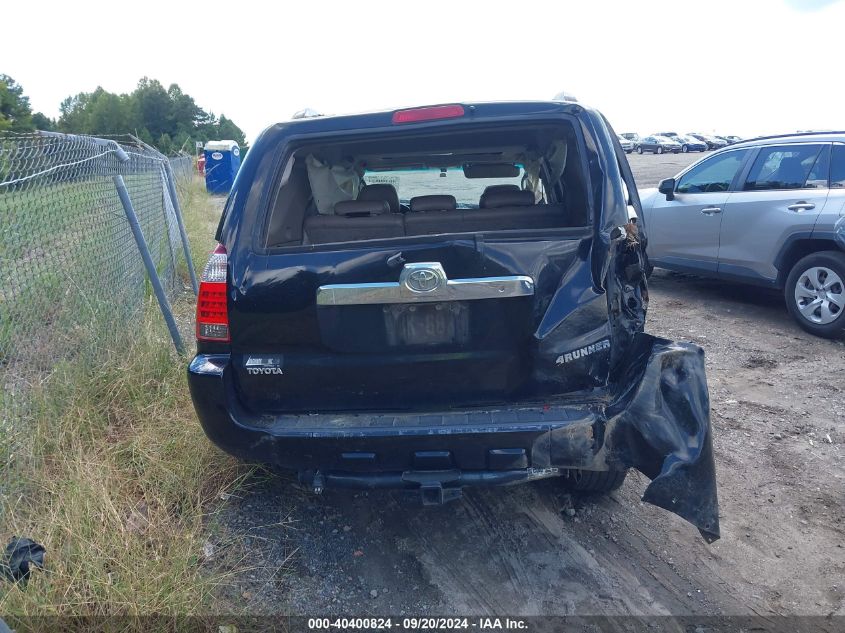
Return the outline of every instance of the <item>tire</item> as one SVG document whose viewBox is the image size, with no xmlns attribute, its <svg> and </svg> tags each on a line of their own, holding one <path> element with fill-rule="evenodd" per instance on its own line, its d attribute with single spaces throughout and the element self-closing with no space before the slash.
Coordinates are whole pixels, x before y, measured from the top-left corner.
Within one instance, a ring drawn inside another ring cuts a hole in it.
<svg viewBox="0 0 845 633">
<path fill-rule="evenodd" d="M 689 148 L 687 145 L 683 145 L 681 150 L 683 153 L 687 153 L 689 152 Z"/>
<path fill-rule="evenodd" d="M 627 471 L 580 471 L 580 477 L 563 479 L 566 483 L 567 488 L 575 492 L 594 493 L 602 494 L 611 492 L 621 487 L 627 475 Z"/>
<path fill-rule="evenodd" d="M 663 154 L 663 150 L 664 151 L 662 146 L 657 146 L 656 151 L 655 149 L 656 154 Z"/>
<path fill-rule="evenodd" d="M 638 154 L 642 155 L 643 153 L 643 148 L 640 146 L 638 146 L 636 150 Z"/>
<path fill-rule="evenodd" d="M 784 293 L 787 306 L 790 313 L 802 329 L 814 335 L 825 338 L 838 338 L 845 335 L 845 253 L 834 251 L 821 251 L 807 256 L 798 261 L 792 268 L 785 284 Z M 802 304 L 805 308 L 802 313 Z M 813 310 L 813 305 L 818 306 Z"/>
</svg>

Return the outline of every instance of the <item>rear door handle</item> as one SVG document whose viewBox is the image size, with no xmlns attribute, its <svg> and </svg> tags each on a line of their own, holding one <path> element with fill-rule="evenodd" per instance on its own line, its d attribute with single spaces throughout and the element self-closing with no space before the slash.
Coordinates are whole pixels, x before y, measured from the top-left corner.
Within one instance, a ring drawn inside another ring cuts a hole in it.
<svg viewBox="0 0 845 633">
<path fill-rule="evenodd" d="M 722 209 L 718 207 L 706 207 L 701 210 L 702 215 L 703 214 L 708 215 L 712 215 L 717 214 L 722 212 Z"/>
<path fill-rule="evenodd" d="M 809 203 L 803 201 L 790 205 L 787 207 L 790 211 L 794 211 L 798 212 L 806 210 L 811 210 L 815 208 L 815 203 Z"/>
</svg>

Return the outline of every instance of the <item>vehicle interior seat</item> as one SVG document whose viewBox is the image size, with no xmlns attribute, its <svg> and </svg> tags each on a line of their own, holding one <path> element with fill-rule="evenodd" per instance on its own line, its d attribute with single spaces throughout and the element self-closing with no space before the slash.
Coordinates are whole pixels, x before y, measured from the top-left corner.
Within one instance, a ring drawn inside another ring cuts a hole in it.
<svg viewBox="0 0 845 633">
<path fill-rule="evenodd" d="M 485 188 L 479 200 L 479 208 L 485 208 L 488 196 L 494 196 L 499 193 L 504 192 L 516 192 L 521 191 L 520 187 L 515 184 L 501 184 L 497 185 L 491 185 Z"/>
<path fill-rule="evenodd" d="M 390 213 L 401 213 L 399 196 L 396 189 L 393 185 L 385 183 L 367 184 L 358 192 L 357 201 L 387 201 Z"/>
<path fill-rule="evenodd" d="M 452 211 L 457 209 L 457 202 L 455 196 L 449 195 L 424 195 L 415 197 L 410 200 L 410 212 L 417 212 L 442 211 Z"/>
<path fill-rule="evenodd" d="M 514 185 L 498 185 L 488 187 L 481 196 L 479 209 L 464 211 L 464 230 L 471 231 L 529 229 L 558 227 L 563 225 L 564 211 L 563 205 L 536 204 L 534 192 L 520 189 Z"/>
<path fill-rule="evenodd" d="M 799 157 L 787 157 L 782 159 L 778 167 L 775 180 L 779 182 L 781 188 L 798 188 L 803 187 L 807 172 Z"/>
<path fill-rule="evenodd" d="M 530 206 L 535 204 L 535 196 L 534 192 L 520 189 L 514 185 L 515 189 L 498 189 L 491 191 L 489 186 L 482 195 L 479 202 L 479 209 L 490 209 L 506 207 L 513 207 Z"/>
<path fill-rule="evenodd" d="M 348 200 L 336 203 L 334 207 L 335 215 L 315 215 L 307 217 L 304 222 L 304 232 L 308 243 L 315 244 L 395 237 L 404 236 L 403 217 L 400 213 L 391 213 L 389 202 L 385 200 Z"/>
<path fill-rule="evenodd" d="M 457 209 L 456 197 L 450 195 L 426 195 L 413 197 L 410 201 L 410 212 L 405 215 L 405 229 L 407 235 L 419 235 L 460 232 L 464 231 L 463 224 L 463 212 Z"/>
</svg>

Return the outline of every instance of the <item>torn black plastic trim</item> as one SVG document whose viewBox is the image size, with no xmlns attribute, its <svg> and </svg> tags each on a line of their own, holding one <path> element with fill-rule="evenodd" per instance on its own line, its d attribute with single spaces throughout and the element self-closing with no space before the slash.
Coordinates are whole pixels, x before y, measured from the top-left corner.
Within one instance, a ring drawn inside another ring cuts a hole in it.
<svg viewBox="0 0 845 633">
<path fill-rule="evenodd" d="M 635 468 L 652 479 L 643 496 L 643 500 L 675 513 L 697 527 L 707 543 L 719 539 L 719 517 L 708 393 L 703 349 L 690 343 L 680 343 L 640 333 L 634 339 L 625 359 L 620 364 L 624 371 L 614 379 L 620 390 L 617 398 L 608 409 L 608 419 L 604 449 L 607 465 L 617 464 Z"/>
</svg>

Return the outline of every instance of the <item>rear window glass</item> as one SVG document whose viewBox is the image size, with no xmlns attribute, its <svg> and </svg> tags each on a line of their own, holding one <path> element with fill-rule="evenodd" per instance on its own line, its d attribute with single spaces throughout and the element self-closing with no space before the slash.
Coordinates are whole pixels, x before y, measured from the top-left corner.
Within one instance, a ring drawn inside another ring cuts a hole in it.
<svg viewBox="0 0 845 633">
<path fill-rule="evenodd" d="M 588 227 L 591 222 L 587 182 L 577 128 L 567 121 L 529 125 L 471 126 L 456 130 L 406 131 L 379 137 L 363 135 L 342 140 L 315 138 L 296 148 L 279 178 L 265 226 L 265 244 L 268 248 L 397 239 L 465 233 Z"/>
<path fill-rule="evenodd" d="M 762 148 L 754 162 L 744 186 L 744 190 L 767 190 L 813 188 L 825 187 L 827 183 L 827 172 L 820 164 L 820 169 L 814 171 L 814 167 L 822 154 L 823 145 L 790 145 L 767 147 Z"/>
<path fill-rule="evenodd" d="M 466 178 L 461 167 L 454 167 L 439 169 L 429 169 L 365 172 L 363 179 L 364 184 L 389 184 L 396 188 L 400 202 L 409 204 L 412 198 L 420 196 L 445 194 L 455 196 L 457 208 L 477 208 L 481 197 L 487 187 L 498 185 L 510 185 L 522 188 L 522 180 L 526 174 L 522 165 L 515 165 L 519 173 L 513 177 L 485 178 Z"/>
</svg>

